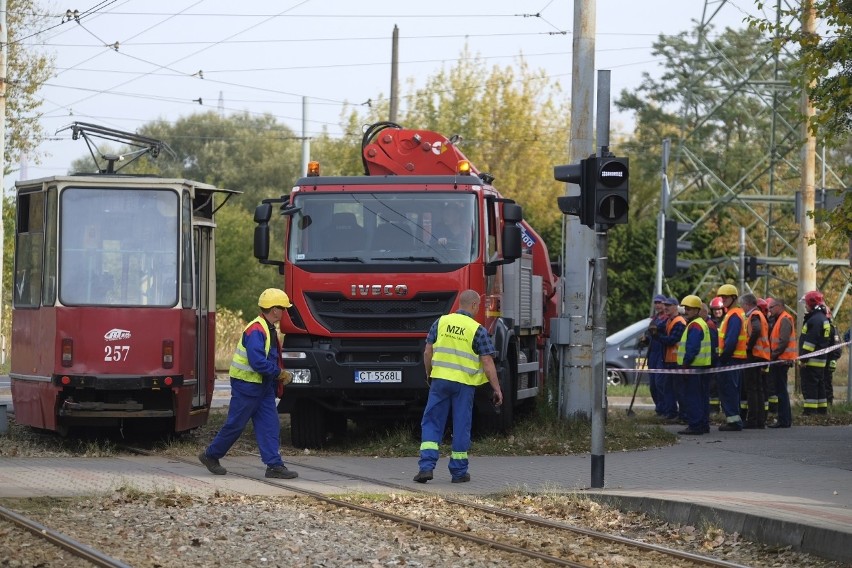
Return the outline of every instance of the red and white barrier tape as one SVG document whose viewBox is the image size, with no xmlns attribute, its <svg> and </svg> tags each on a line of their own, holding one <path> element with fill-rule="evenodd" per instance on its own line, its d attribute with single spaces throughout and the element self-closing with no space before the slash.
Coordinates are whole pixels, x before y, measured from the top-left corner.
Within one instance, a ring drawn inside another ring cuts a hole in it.
<svg viewBox="0 0 852 568">
<path fill-rule="evenodd" d="M 794 360 L 781 360 L 767 361 L 710 367 L 702 367 L 682 368 L 674 369 L 670 368 L 666 369 L 636 369 L 608 368 L 608 369 L 621 372 L 640 373 L 681 374 L 704 374 L 722 372 L 758 367 L 765 367 L 770 365 L 783 364 L 791 365 L 796 361 L 803 360 L 819 356 L 834 351 L 850 344 L 852 341 L 848 341 L 804 355 L 799 356 Z"/>
</svg>

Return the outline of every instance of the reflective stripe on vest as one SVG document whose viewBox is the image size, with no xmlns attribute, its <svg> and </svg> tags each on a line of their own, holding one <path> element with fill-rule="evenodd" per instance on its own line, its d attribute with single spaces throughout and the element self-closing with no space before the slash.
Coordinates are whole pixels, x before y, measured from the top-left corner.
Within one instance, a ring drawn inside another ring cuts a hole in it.
<svg viewBox="0 0 852 568">
<path fill-rule="evenodd" d="M 770 357 L 770 347 L 768 335 L 768 324 L 764 315 L 757 307 L 748 316 L 746 337 L 751 337 L 752 325 L 752 318 L 756 316 L 761 324 L 761 331 L 758 339 L 752 349 L 752 356 L 758 358 L 769 361 Z"/>
<path fill-rule="evenodd" d="M 741 307 L 736 307 L 729 310 L 725 315 L 719 329 L 719 354 L 724 352 L 725 339 L 727 332 L 728 323 L 733 316 L 737 315 L 742 323 L 736 346 L 733 354 L 733 358 L 738 359 L 746 359 L 746 347 L 747 337 L 745 331 L 744 313 Z"/>
<path fill-rule="evenodd" d="M 482 367 L 479 357 L 473 350 L 474 336 L 480 324 L 473 319 L 463 314 L 453 313 L 441 317 L 438 322 L 436 340 L 433 346 L 432 368 L 431 377 L 458 382 L 464 384 L 476 386 L 486 383 L 487 379 Z"/>
<path fill-rule="evenodd" d="M 709 329 L 706 322 L 700 317 L 697 318 L 688 323 L 679 343 L 677 353 L 677 363 L 682 367 L 685 355 L 688 331 L 693 324 L 698 326 L 702 331 L 702 338 L 699 352 L 690 365 L 694 367 L 708 367 L 712 365 L 711 345 Z"/>
<path fill-rule="evenodd" d="M 678 343 L 665 346 L 664 358 L 664 362 L 669 363 L 676 363 L 678 359 Z M 686 321 L 684 317 L 679 315 L 674 318 L 669 319 L 666 325 L 666 336 L 670 335 L 675 324 L 680 323 L 686 325 Z"/>
<path fill-rule="evenodd" d="M 229 371 L 230 377 L 252 383 L 262 383 L 262 376 L 250 367 L 244 342 L 246 331 L 256 324 L 260 324 L 260 327 L 265 337 L 265 353 L 268 357 L 271 345 L 271 339 L 270 335 L 267 331 L 265 320 L 262 316 L 258 316 L 248 324 L 241 335 L 241 339 L 236 348 Z"/>
<path fill-rule="evenodd" d="M 781 315 L 779 315 L 772 330 L 770 337 L 770 343 L 772 351 L 776 351 L 780 343 L 780 326 L 781 320 L 789 320 L 790 330 L 790 336 L 784 350 L 778 358 L 781 360 L 795 360 L 798 354 L 797 345 L 797 340 L 795 330 L 794 319 L 788 312 L 782 311 Z"/>
</svg>

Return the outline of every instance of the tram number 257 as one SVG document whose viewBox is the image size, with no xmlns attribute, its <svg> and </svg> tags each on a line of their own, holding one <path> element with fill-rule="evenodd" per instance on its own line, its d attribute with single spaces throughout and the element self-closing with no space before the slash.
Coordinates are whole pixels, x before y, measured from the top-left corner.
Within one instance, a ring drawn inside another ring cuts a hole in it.
<svg viewBox="0 0 852 568">
<path fill-rule="evenodd" d="M 104 347 L 105 353 L 104 362 L 113 362 L 126 361 L 129 353 L 130 347 L 129 345 L 109 345 Z"/>
</svg>

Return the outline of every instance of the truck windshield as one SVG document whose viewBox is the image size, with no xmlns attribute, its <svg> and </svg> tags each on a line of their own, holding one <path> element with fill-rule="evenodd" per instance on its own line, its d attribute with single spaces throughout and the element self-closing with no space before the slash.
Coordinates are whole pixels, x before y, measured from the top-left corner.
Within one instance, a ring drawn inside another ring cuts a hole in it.
<svg viewBox="0 0 852 568">
<path fill-rule="evenodd" d="M 64 305 L 137 305 L 171 307 L 177 303 L 178 264 L 179 206 L 178 192 L 170 190 L 150 189 L 68 188 L 60 194 L 59 297 Z"/>
<path fill-rule="evenodd" d="M 473 194 L 432 192 L 415 194 L 402 192 L 362 193 L 347 192 L 330 194 L 300 194 L 295 199 L 295 205 L 301 209 L 292 217 L 287 256 L 294 263 L 335 262 L 372 263 L 383 262 L 402 263 L 469 263 L 479 255 L 479 227 L 476 221 L 476 206 Z"/>
</svg>

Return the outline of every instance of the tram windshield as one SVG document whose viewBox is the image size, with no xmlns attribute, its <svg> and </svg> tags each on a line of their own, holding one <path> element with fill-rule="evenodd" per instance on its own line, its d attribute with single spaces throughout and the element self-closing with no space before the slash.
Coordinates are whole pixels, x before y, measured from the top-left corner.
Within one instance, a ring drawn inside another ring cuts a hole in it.
<svg viewBox="0 0 852 568">
<path fill-rule="evenodd" d="M 415 194 L 403 192 L 363 193 L 348 192 L 331 194 L 304 194 L 297 197 L 294 204 L 300 209 L 292 217 L 289 241 L 289 257 L 292 262 L 305 265 L 320 262 L 357 263 L 467 263 L 478 256 L 478 247 L 475 203 L 473 194 L 432 192 Z"/>
<path fill-rule="evenodd" d="M 172 307 L 178 302 L 179 219 L 180 204 L 177 191 L 164 189 L 88 188 L 71 186 L 60 193 L 59 222 L 59 300 L 65 305 L 151 306 Z"/>
</svg>

